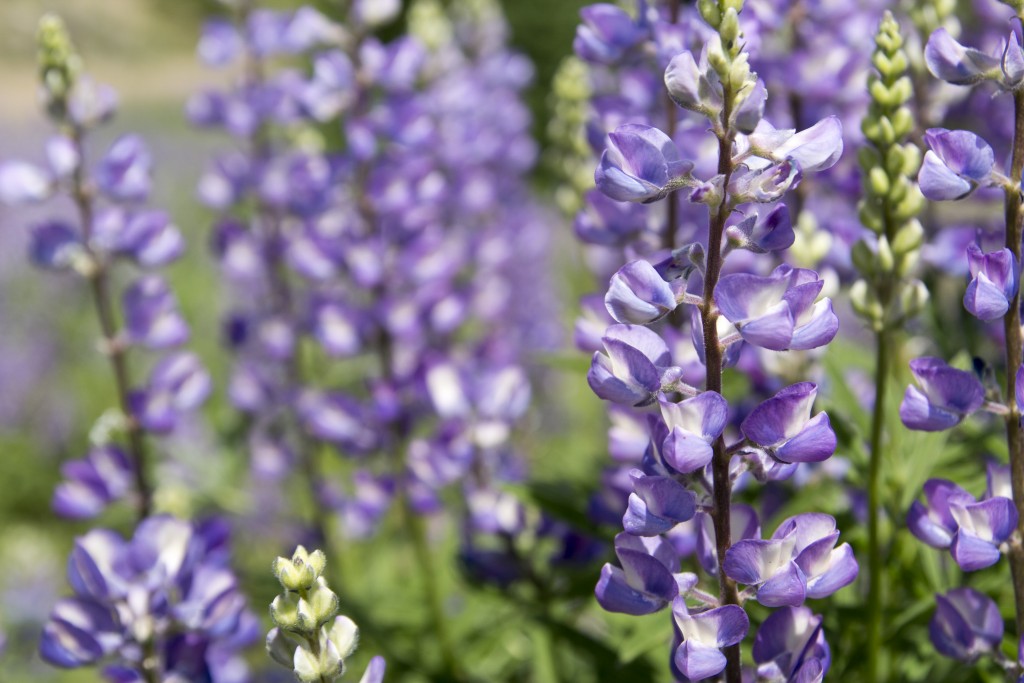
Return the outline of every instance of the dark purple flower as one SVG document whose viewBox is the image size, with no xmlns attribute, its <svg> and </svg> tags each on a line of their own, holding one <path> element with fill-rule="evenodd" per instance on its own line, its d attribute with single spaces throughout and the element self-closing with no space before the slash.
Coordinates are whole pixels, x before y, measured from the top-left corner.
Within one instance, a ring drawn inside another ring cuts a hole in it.
<svg viewBox="0 0 1024 683">
<path fill-rule="evenodd" d="M 130 341 L 154 349 L 162 349 L 177 346 L 187 341 L 189 337 L 189 329 L 178 309 L 176 298 L 165 280 L 157 275 L 146 275 L 133 282 L 125 291 L 123 297 L 123 305 L 126 333 Z"/>
<path fill-rule="evenodd" d="M 630 534 L 642 536 L 655 536 L 671 530 L 675 525 L 692 519 L 696 510 L 696 495 L 671 477 L 647 476 L 639 469 L 630 470 L 630 476 L 633 481 L 633 493 L 630 494 L 627 511 L 623 519 L 624 529 Z"/>
<path fill-rule="evenodd" d="M 824 283 L 814 271 L 781 265 L 768 278 L 740 272 L 722 277 L 715 289 L 715 301 L 725 318 L 735 325 L 743 339 L 757 346 L 771 350 L 804 350 L 820 347 L 830 342 L 836 335 L 839 323 L 828 297 L 816 301 Z"/>
<path fill-rule="evenodd" d="M 132 202 L 145 200 L 150 193 L 152 161 L 148 149 L 141 137 L 134 135 L 125 135 L 114 142 L 110 149 L 97 166 L 95 177 L 98 186 L 103 193 L 118 201 Z"/>
<path fill-rule="evenodd" d="M 931 149 L 926 153 L 918 178 L 919 186 L 925 197 L 934 200 L 956 200 L 965 197 L 979 187 L 991 183 L 994 164 L 994 154 L 992 148 L 980 137 L 968 131 L 934 128 L 926 131 L 925 140 Z"/>
<path fill-rule="evenodd" d="M 821 616 L 814 614 L 808 607 L 783 607 L 772 613 L 762 624 L 755 637 L 753 648 L 753 657 L 758 666 L 758 677 L 771 681 L 791 681 L 803 683 L 821 679 L 830 667 L 830 649 L 824 635 Z"/>
<path fill-rule="evenodd" d="M 596 186 L 605 194 L 615 200 L 649 203 L 664 198 L 672 189 L 668 184 L 687 175 L 693 168 L 693 163 L 682 159 L 674 142 L 659 129 L 641 124 L 624 124 L 608 135 L 610 145 L 603 154 L 595 176 Z"/>
<path fill-rule="evenodd" d="M 677 403 L 669 400 L 663 396 L 659 398 L 661 414 L 668 431 L 661 444 L 661 454 L 667 464 L 680 473 L 688 473 L 700 470 L 710 463 L 714 455 L 712 444 L 723 432 L 728 420 L 729 405 L 719 393 L 707 391 Z"/>
<path fill-rule="evenodd" d="M 700 511 L 695 518 L 697 525 L 696 553 L 703 569 L 710 575 L 716 575 L 718 571 L 718 562 L 713 521 L 710 515 Z M 757 512 L 749 505 L 734 503 L 731 507 L 730 519 L 731 541 L 732 546 L 742 540 L 761 537 L 761 528 Z"/>
<path fill-rule="evenodd" d="M 66 462 L 61 469 L 64 480 L 55 489 L 51 506 L 55 513 L 63 517 L 74 519 L 86 519 L 96 516 L 112 502 L 121 498 L 132 488 L 133 466 L 125 453 L 117 446 L 109 445 L 93 448 L 84 459 Z"/>
<path fill-rule="evenodd" d="M 615 551 L 622 568 L 605 563 L 595 591 L 598 602 L 606 611 L 638 615 L 648 614 L 661 610 L 678 596 L 679 590 L 673 573 L 679 567 L 679 559 L 671 545 L 660 536 L 647 538 L 620 532 L 615 539 Z"/>
<path fill-rule="evenodd" d="M 950 83 L 960 85 L 972 85 L 997 75 L 1000 67 L 1000 61 L 975 49 L 966 47 L 957 42 L 945 28 L 940 28 L 931 35 L 925 48 L 925 58 L 928 68 L 935 77 Z"/>
<path fill-rule="evenodd" d="M 86 251 L 77 232 L 69 224 L 55 220 L 41 223 L 33 226 L 31 232 L 29 250 L 31 261 L 38 267 L 57 270 L 72 268 L 79 257 L 87 257 Z"/>
<path fill-rule="evenodd" d="M 595 352 L 587 379 L 591 388 L 600 398 L 617 403 L 636 406 L 647 405 L 654 401 L 662 385 L 661 378 L 672 362 L 667 346 L 660 336 L 645 327 L 633 325 L 613 325 L 607 329 L 602 341 L 606 352 Z"/>
<path fill-rule="evenodd" d="M 585 7 L 579 12 L 584 23 L 578 27 L 573 45 L 574 51 L 582 60 L 601 64 L 609 64 L 619 61 L 625 53 L 646 38 L 647 34 L 646 30 L 621 8 L 609 3 L 600 3 Z"/>
<path fill-rule="evenodd" d="M 972 588 L 963 587 L 949 591 L 946 595 L 936 594 L 936 611 L 929 625 L 930 638 L 936 650 L 947 657 L 970 662 L 1000 647 L 1004 631 L 1003 619 L 996 603 L 987 596 Z"/>
<path fill-rule="evenodd" d="M 920 387 L 908 386 L 899 410 L 901 420 L 908 428 L 923 431 L 941 431 L 957 425 L 968 415 L 979 409 L 985 401 L 985 392 L 981 383 L 973 373 L 953 368 L 940 359 L 932 357 L 924 357 L 910 361 L 910 368 Z"/>
<path fill-rule="evenodd" d="M 298 401 L 297 410 L 307 430 L 318 438 L 360 452 L 367 452 L 373 449 L 378 443 L 377 435 L 370 422 L 365 407 L 350 397 L 337 393 L 328 393 L 311 389 L 303 392 Z"/>
<path fill-rule="evenodd" d="M 605 304 L 609 313 L 618 323 L 649 324 L 671 313 L 677 306 L 676 296 L 671 286 L 660 275 L 648 261 L 638 260 L 626 264 L 612 276 L 605 299 Z"/>
<path fill-rule="evenodd" d="M 826 413 L 822 412 L 814 417 L 810 417 L 817 390 L 816 384 L 804 382 L 787 387 L 756 407 L 742 422 L 741 429 L 745 437 L 759 447 L 765 450 L 773 457 L 785 463 L 804 462 L 820 462 L 830 457 L 835 451 L 837 441 Z"/>
<path fill-rule="evenodd" d="M 795 237 L 788 208 L 783 202 L 773 206 L 757 207 L 745 214 L 740 214 L 742 219 L 727 226 L 726 235 L 730 242 L 737 247 L 749 250 L 755 253 L 764 253 L 786 249 L 793 244 Z"/>
<path fill-rule="evenodd" d="M 758 603 L 772 607 L 802 605 L 806 597 L 817 598 L 826 597 L 852 582 L 857 576 L 858 566 L 849 543 L 835 548 L 839 535 L 833 517 L 816 513 L 806 513 L 789 518 L 781 523 L 771 538 L 766 540 L 750 539 L 737 542 L 727 551 L 724 566 L 727 575 L 739 583 L 756 587 Z"/>
<path fill-rule="evenodd" d="M 915 501 L 908 512 L 907 525 L 914 535 L 927 544 L 937 548 L 948 548 L 954 559 L 964 571 L 974 571 L 994 565 L 1000 558 L 999 546 L 1008 540 L 1017 525 L 1018 513 L 1011 499 L 1002 497 L 993 497 L 979 502 L 970 494 L 955 484 L 946 480 L 930 479 L 924 486 L 927 505 Z"/>
<path fill-rule="evenodd" d="M 178 258 L 184 251 L 185 245 L 183 237 L 166 212 L 155 210 L 130 212 L 115 208 L 107 208 L 98 212 L 93 222 L 90 244 L 98 250 L 129 257 L 144 267 L 155 267 L 167 265 Z"/>
<path fill-rule="evenodd" d="M 177 352 L 167 356 L 154 366 L 145 389 L 134 392 L 130 398 L 133 415 L 145 430 L 157 433 L 167 433 L 175 428 L 180 414 L 193 411 L 203 403 L 209 394 L 212 386 L 211 378 L 197 356 L 189 352 Z"/>
<path fill-rule="evenodd" d="M 1002 317 L 1008 309 L 1018 287 L 1018 263 L 1012 252 L 1005 248 L 985 254 L 977 244 L 970 244 L 967 250 L 971 281 L 966 290 L 963 301 L 966 309 L 974 316 L 987 321 Z"/>
<path fill-rule="evenodd" d="M 684 599 L 680 596 L 673 600 L 673 615 L 683 641 L 676 649 L 673 659 L 676 668 L 689 680 L 698 681 L 714 676 L 724 670 L 727 659 L 720 649 L 741 643 L 749 629 L 749 620 L 742 607 L 735 605 L 726 605 L 691 615 Z"/>
</svg>

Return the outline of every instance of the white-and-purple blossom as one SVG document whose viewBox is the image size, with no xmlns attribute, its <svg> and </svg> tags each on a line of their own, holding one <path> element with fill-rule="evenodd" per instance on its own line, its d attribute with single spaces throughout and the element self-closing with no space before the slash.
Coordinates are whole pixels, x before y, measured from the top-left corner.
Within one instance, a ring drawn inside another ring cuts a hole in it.
<svg viewBox="0 0 1024 683">
<path fill-rule="evenodd" d="M 908 428 L 923 431 L 942 431 L 957 425 L 968 415 L 981 408 L 985 399 L 985 391 L 980 381 L 973 373 L 953 368 L 939 358 L 925 357 L 910 361 L 910 368 L 919 386 L 908 386 L 899 409 L 900 419 Z"/>
</svg>

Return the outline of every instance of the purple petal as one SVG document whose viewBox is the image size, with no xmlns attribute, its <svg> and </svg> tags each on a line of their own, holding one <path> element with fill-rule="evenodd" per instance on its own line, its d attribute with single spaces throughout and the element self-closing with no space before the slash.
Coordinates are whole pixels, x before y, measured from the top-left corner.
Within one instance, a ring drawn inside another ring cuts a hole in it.
<svg viewBox="0 0 1024 683">
<path fill-rule="evenodd" d="M 972 184 L 949 169 L 933 151 L 929 150 L 925 155 L 918 177 L 919 188 L 924 196 L 934 201 L 957 200 L 967 196 L 975 188 Z"/>
<path fill-rule="evenodd" d="M 835 451 L 837 444 L 836 436 L 831 427 L 829 419 L 826 413 L 822 412 L 810 419 L 799 433 L 780 447 L 775 453 L 775 457 L 785 463 L 802 462 L 820 462 L 829 458 Z"/>
<path fill-rule="evenodd" d="M 945 28 L 940 28 L 931 35 L 925 48 L 925 60 L 928 68 L 935 77 L 950 83 L 960 85 L 972 85 L 985 79 L 988 72 L 999 68 L 999 61 L 974 49 L 965 47 L 952 38 Z"/>
</svg>

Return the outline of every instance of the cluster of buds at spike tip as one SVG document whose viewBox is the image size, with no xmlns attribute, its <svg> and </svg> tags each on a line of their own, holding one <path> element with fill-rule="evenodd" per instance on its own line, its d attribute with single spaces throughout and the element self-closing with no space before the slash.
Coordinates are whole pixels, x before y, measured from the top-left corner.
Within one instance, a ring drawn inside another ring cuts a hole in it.
<svg viewBox="0 0 1024 683">
<path fill-rule="evenodd" d="M 337 679 L 345 673 L 345 661 L 355 650 L 358 644 L 358 627 L 349 617 L 338 614 L 339 600 L 322 575 L 326 567 L 326 555 L 320 550 L 308 551 L 299 545 L 291 558 L 279 557 L 273 562 L 273 572 L 285 591 L 271 602 L 270 611 L 275 627 L 269 632 L 266 642 L 267 652 L 274 661 L 292 670 L 298 680 L 304 683 L 327 683 Z M 359 683 L 380 683 L 383 679 L 385 664 L 382 658 L 374 657 Z"/>
<path fill-rule="evenodd" d="M 73 85 L 80 67 L 80 59 L 76 53 L 63 20 L 58 15 L 48 14 L 40 20 L 37 37 L 38 57 L 43 96 L 49 113 L 56 119 L 62 118 L 68 95 Z"/>
<path fill-rule="evenodd" d="M 857 282 L 850 293 L 854 310 L 876 330 L 898 327 L 918 313 L 926 302 L 927 292 L 920 282 L 908 278 L 919 258 L 925 232 L 916 217 L 924 206 L 924 198 L 913 179 L 922 158 L 915 144 L 905 141 L 914 129 L 914 118 L 907 104 L 914 92 L 907 73 L 908 62 L 899 25 L 888 11 L 881 22 L 875 38 L 876 48 L 871 59 L 875 69 L 868 79 L 870 99 L 869 110 L 862 123 L 862 130 L 868 143 L 860 150 L 859 160 L 863 173 L 863 198 L 859 206 L 859 219 L 873 234 L 872 239 L 859 241 L 852 250 L 852 260 L 863 279 Z"/>
</svg>

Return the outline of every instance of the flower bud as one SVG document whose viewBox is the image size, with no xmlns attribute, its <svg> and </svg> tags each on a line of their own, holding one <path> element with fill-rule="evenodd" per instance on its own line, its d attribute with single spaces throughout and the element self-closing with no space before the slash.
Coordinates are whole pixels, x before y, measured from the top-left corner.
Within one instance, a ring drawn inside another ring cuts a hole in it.
<svg viewBox="0 0 1024 683">
<path fill-rule="evenodd" d="M 926 285 L 919 280 L 915 279 L 907 283 L 902 290 L 900 296 L 900 303 L 903 314 L 907 317 L 913 317 L 918 315 L 924 310 L 928 303 L 930 295 Z"/>
<path fill-rule="evenodd" d="M 303 630 L 299 610 L 299 606 L 302 600 L 293 594 L 278 595 L 271 604 L 270 609 L 271 618 L 276 625 L 282 629 L 289 631 L 298 632 Z"/>
<path fill-rule="evenodd" d="M 296 591 L 309 589 L 320 576 L 326 565 L 326 555 L 319 549 L 310 554 L 303 546 L 298 546 L 290 560 L 278 556 L 273 565 L 273 572 L 281 584 L 286 590 Z"/>
<path fill-rule="evenodd" d="M 339 654 L 343 659 L 349 657 L 355 650 L 358 645 L 359 633 L 357 625 L 349 618 L 345 616 L 338 616 L 331 627 L 328 636 L 335 646 Z"/>
<path fill-rule="evenodd" d="M 328 587 L 325 580 L 321 577 L 310 591 L 307 600 L 312 620 L 317 626 L 323 625 L 337 614 L 339 606 L 338 596 Z"/>
<path fill-rule="evenodd" d="M 293 660 L 294 672 L 297 678 L 304 683 L 318 683 L 324 679 L 332 680 L 341 675 L 343 668 L 343 662 L 334 644 L 328 639 L 321 636 L 319 657 L 302 645 L 296 649 Z"/>
<path fill-rule="evenodd" d="M 286 667 L 293 668 L 294 654 L 298 645 L 280 630 L 280 628 L 274 628 L 268 634 L 266 640 L 266 649 L 270 657 L 276 662 Z"/>
</svg>

